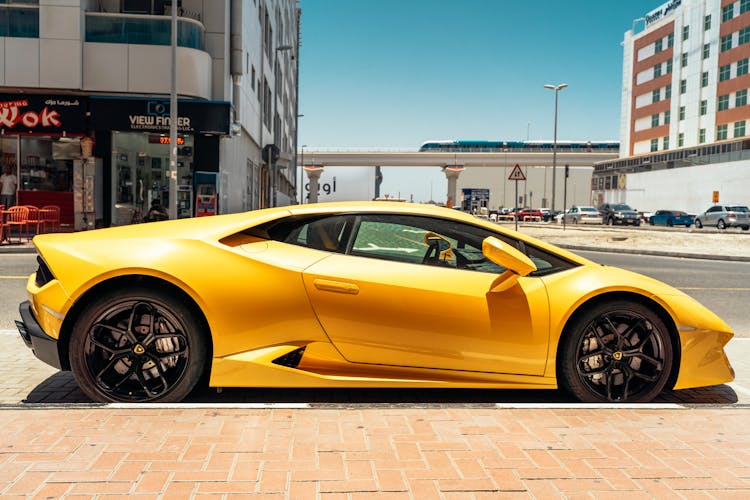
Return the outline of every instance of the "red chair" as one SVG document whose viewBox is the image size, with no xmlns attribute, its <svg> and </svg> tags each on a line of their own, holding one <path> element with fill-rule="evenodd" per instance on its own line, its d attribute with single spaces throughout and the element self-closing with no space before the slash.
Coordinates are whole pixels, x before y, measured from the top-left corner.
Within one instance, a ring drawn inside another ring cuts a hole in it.
<svg viewBox="0 0 750 500">
<path fill-rule="evenodd" d="M 28 208 L 24 206 L 14 206 L 6 210 L 6 224 L 8 227 L 8 240 L 11 240 L 13 231 L 13 227 L 19 227 L 18 231 L 19 243 L 21 243 L 21 231 L 27 227 Z"/>
<path fill-rule="evenodd" d="M 46 205 L 48 206 L 43 206 L 40 210 L 41 217 L 44 222 L 46 231 L 46 225 L 49 224 L 56 231 L 58 231 L 60 226 L 60 207 L 55 205 Z"/>
<path fill-rule="evenodd" d="M 32 235 L 30 230 L 31 226 L 35 226 L 34 235 L 40 234 L 40 227 L 44 228 L 46 225 L 45 221 L 41 218 L 40 214 L 40 210 L 36 206 L 30 205 L 24 205 L 28 210 L 26 230 L 27 230 L 27 239 L 31 240 Z"/>
</svg>

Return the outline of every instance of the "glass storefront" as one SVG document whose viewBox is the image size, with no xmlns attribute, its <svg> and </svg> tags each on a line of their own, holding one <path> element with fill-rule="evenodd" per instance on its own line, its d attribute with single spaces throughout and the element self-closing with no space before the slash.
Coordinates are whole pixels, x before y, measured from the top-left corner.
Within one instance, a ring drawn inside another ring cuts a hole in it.
<svg viewBox="0 0 750 500">
<path fill-rule="evenodd" d="M 145 133 L 113 132 L 112 143 L 112 199 L 114 203 L 111 225 L 123 225 L 137 222 L 148 210 L 153 200 L 159 199 L 163 207 L 169 207 L 169 136 L 165 134 Z M 177 179 L 178 185 L 178 217 L 193 217 L 192 199 L 193 187 L 194 139 L 192 134 L 178 135 Z"/>
<path fill-rule="evenodd" d="M 2 163 L 11 167 L 19 179 L 18 191 L 44 191 L 71 192 L 73 187 L 73 160 L 80 158 L 80 138 L 37 136 L 2 136 L 0 140 L 0 152 L 2 152 Z"/>
</svg>

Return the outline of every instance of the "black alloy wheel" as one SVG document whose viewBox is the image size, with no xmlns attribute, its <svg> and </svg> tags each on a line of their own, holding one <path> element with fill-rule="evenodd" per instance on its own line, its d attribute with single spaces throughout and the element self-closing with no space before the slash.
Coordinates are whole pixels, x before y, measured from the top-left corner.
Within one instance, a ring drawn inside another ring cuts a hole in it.
<svg viewBox="0 0 750 500">
<path fill-rule="evenodd" d="M 649 402 L 663 390 L 669 377 L 673 360 L 672 343 L 666 326 L 654 312 L 641 304 L 625 301 L 616 301 L 598 305 L 582 315 L 567 331 L 562 345 L 558 368 L 561 385 L 582 402 Z"/>
<path fill-rule="evenodd" d="M 76 323 L 71 341 L 70 354 L 71 368 L 80 387 L 93 400 L 103 402 L 179 402 L 190 392 L 200 378 L 206 362 L 205 342 L 199 336 L 199 324 L 193 312 L 183 303 L 165 294 L 143 288 L 108 294 L 98 300 L 85 310 Z"/>
</svg>

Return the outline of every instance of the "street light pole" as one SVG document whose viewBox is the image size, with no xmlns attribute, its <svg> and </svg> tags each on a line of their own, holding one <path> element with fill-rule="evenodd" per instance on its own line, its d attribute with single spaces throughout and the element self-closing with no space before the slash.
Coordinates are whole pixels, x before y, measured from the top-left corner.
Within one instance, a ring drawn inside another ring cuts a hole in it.
<svg viewBox="0 0 750 500">
<path fill-rule="evenodd" d="M 169 166 L 168 193 L 169 199 L 168 211 L 170 219 L 176 219 L 178 216 L 178 209 L 177 198 L 178 194 L 177 171 L 177 124 L 178 120 L 177 97 L 177 71 L 176 64 L 178 38 L 177 37 L 177 7 L 176 2 L 172 2 L 171 17 L 171 80 L 170 103 L 170 132 L 169 155 Z"/>
<path fill-rule="evenodd" d="M 544 88 L 555 91 L 554 127 L 553 148 L 553 164 L 552 187 L 552 192 L 551 211 L 555 212 L 556 174 L 556 164 L 557 142 L 558 102 L 558 97 L 559 91 L 567 87 L 569 85 L 564 83 L 555 86 L 550 84 L 544 85 Z"/>
</svg>

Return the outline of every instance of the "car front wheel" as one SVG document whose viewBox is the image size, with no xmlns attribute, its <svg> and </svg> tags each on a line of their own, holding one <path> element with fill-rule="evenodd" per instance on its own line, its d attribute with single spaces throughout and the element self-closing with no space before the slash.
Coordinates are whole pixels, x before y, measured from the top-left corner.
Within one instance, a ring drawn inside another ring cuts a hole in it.
<svg viewBox="0 0 750 500">
<path fill-rule="evenodd" d="M 673 359 L 672 345 L 667 327 L 652 310 L 638 303 L 627 301 L 614 301 L 597 305 L 583 314 L 568 327 L 562 339 L 558 367 L 560 385 L 582 402 L 647 402 L 653 399 L 664 389 L 671 371 Z"/>
<path fill-rule="evenodd" d="M 700 219 L 696 219 L 695 222 L 695 224 L 696 228 L 701 229 L 703 226 L 702 221 L 701 223 Z"/>
<path fill-rule="evenodd" d="M 207 351 L 205 342 L 201 335 L 200 321 L 187 305 L 171 296 L 148 288 L 134 288 L 105 294 L 87 307 L 75 324 L 70 344 L 70 361 L 73 374 L 84 393 L 96 402 L 180 402 L 194 387 L 202 375 L 206 362 Z"/>
</svg>

